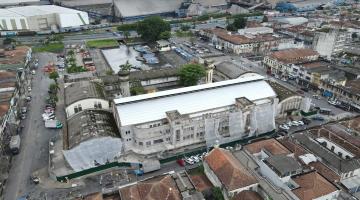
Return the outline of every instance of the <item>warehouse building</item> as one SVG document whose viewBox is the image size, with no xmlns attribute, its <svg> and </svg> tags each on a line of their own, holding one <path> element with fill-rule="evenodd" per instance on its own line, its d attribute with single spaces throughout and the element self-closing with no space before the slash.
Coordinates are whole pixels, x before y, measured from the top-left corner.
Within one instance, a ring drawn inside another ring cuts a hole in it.
<svg viewBox="0 0 360 200">
<path fill-rule="evenodd" d="M 125 20 L 136 20 L 144 18 L 148 16 L 156 15 L 167 16 L 173 16 L 175 15 L 175 11 L 181 6 L 182 0 L 134 0 L 130 1 L 126 0 L 116 0 L 114 1 L 115 11 L 115 15 Z"/>
<path fill-rule="evenodd" d="M 19 5 L 19 4 L 23 5 L 27 4 L 25 5 L 30 5 L 42 3 L 40 0 L 0 0 L 0 5 L 1 7 L 10 6 Z"/>
<path fill-rule="evenodd" d="M 52 30 L 53 31 L 61 30 L 67 28 L 78 27 L 89 24 L 89 18 L 87 13 L 85 12 L 53 5 L 44 5 L 42 6 L 31 6 L 15 7 L 4 9 L 0 9 L 0 31 L 19 31 L 23 30 L 38 31 Z"/>
<path fill-rule="evenodd" d="M 278 101 L 275 93 L 268 83 L 264 79 L 264 77 L 254 73 L 247 73 L 236 79 L 159 92 L 136 96 L 114 99 L 114 114 L 124 143 L 125 151 L 132 151 L 139 154 L 148 155 L 168 156 L 181 152 L 185 149 L 193 149 L 197 147 L 211 147 L 217 144 L 223 144 L 250 137 L 254 137 L 275 130 L 275 115 Z"/>
</svg>

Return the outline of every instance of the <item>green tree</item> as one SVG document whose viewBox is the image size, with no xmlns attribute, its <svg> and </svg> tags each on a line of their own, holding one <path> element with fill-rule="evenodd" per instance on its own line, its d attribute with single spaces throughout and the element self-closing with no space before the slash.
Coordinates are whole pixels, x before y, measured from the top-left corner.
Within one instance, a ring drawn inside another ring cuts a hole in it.
<svg viewBox="0 0 360 200">
<path fill-rule="evenodd" d="M 205 69 L 202 65 L 198 64 L 186 64 L 181 67 L 179 71 L 180 81 L 181 85 L 185 86 L 189 86 L 196 85 L 201 78 L 204 77 L 205 77 L 206 73 Z"/>
<path fill-rule="evenodd" d="M 4 45 L 8 45 L 12 43 L 16 43 L 16 40 L 12 38 L 11 38 L 8 37 L 4 39 L 3 42 Z"/>
<path fill-rule="evenodd" d="M 171 37 L 171 35 L 170 31 L 165 31 L 160 34 L 160 39 L 167 40 Z"/>
<path fill-rule="evenodd" d="M 268 22 L 268 17 L 265 15 L 264 15 L 262 23 L 263 22 Z"/>
<path fill-rule="evenodd" d="M 240 29 L 245 28 L 247 20 L 246 18 L 239 16 L 235 18 L 233 24 L 233 25 L 236 29 Z"/>
<path fill-rule="evenodd" d="M 218 187 L 213 187 L 211 191 L 212 191 L 212 195 L 214 200 L 224 200 L 224 199 L 221 189 Z"/>
<path fill-rule="evenodd" d="M 188 25 L 181 25 L 180 29 L 183 31 L 189 31 L 191 27 Z"/>
<path fill-rule="evenodd" d="M 126 40 L 127 39 L 130 37 L 130 32 L 126 30 L 126 31 L 123 32 L 123 34 Z"/>
<path fill-rule="evenodd" d="M 142 86 L 140 81 L 138 80 L 137 80 L 132 83 L 132 87 L 130 88 L 130 92 L 132 96 L 143 94 L 145 94 L 145 90 L 143 86 Z"/>
<path fill-rule="evenodd" d="M 55 72 L 51 72 L 49 75 L 49 78 L 52 79 L 57 83 L 57 79 L 59 78 L 59 74 L 58 73 L 54 71 Z"/>
<path fill-rule="evenodd" d="M 132 66 L 127 59 L 126 63 L 119 66 L 121 71 L 130 71 L 130 70 Z"/>
<path fill-rule="evenodd" d="M 164 21 L 161 17 L 157 16 L 151 16 L 153 17 L 149 17 L 143 20 L 138 23 L 137 32 L 141 35 L 142 39 L 148 42 L 153 42 L 159 40 L 160 38 L 161 33 L 171 30 L 170 25 L 168 22 Z"/>
<path fill-rule="evenodd" d="M 50 92 L 55 93 L 56 93 L 56 92 L 59 88 L 57 84 L 56 83 L 52 83 L 51 85 L 50 83 L 49 90 Z"/>
</svg>

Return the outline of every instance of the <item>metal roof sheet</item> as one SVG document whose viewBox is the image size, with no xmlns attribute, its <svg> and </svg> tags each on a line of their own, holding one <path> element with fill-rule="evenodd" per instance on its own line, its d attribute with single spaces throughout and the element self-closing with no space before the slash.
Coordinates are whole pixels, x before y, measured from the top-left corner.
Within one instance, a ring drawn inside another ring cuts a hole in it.
<svg viewBox="0 0 360 200">
<path fill-rule="evenodd" d="M 244 97 L 252 101 L 269 97 L 276 97 L 275 93 L 268 83 L 264 79 L 264 77 L 253 73 L 236 79 L 214 83 L 200 85 L 170 90 L 142 95 L 116 99 L 114 101 L 117 107 L 117 111 L 120 118 L 121 124 L 123 126 L 142 123 L 166 118 L 166 111 L 178 110 L 180 114 L 188 114 L 207 110 L 231 105 L 235 103 L 235 98 Z"/>
</svg>

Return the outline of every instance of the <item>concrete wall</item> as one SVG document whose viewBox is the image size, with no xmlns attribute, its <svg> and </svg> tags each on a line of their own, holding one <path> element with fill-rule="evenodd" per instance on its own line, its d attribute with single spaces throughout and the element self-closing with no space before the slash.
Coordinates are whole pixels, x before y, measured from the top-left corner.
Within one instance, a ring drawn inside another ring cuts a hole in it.
<svg viewBox="0 0 360 200">
<path fill-rule="evenodd" d="M 103 99 L 93 98 L 87 98 L 89 99 L 84 99 L 71 104 L 65 108 L 66 113 L 67 117 L 68 118 L 69 118 L 75 114 L 76 114 L 74 109 L 75 107 L 80 105 L 82 109 L 82 110 L 91 109 L 95 109 L 94 103 L 100 103 L 102 109 L 109 110 L 110 108 L 109 101 Z"/>
</svg>

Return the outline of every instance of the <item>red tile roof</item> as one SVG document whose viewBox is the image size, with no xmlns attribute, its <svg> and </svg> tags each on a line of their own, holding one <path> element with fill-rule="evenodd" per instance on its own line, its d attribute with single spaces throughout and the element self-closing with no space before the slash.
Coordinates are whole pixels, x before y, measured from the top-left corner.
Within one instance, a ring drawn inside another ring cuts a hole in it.
<svg viewBox="0 0 360 200">
<path fill-rule="evenodd" d="M 103 200 L 102 193 L 98 192 L 100 193 L 96 193 L 88 195 L 83 198 L 78 198 L 75 200 Z"/>
<path fill-rule="evenodd" d="M 268 139 L 259 141 L 246 145 L 245 148 L 248 151 L 252 154 L 258 153 L 261 152 L 262 149 L 264 149 L 269 152 L 273 155 L 289 154 L 291 153 L 289 150 L 276 140 L 272 138 L 270 139 Z"/>
<path fill-rule="evenodd" d="M 257 192 L 246 190 L 244 190 L 237 194 L 231 199 L 234 200 L 263 200 L 263 199 Z"/>
<path fill-rule="evenodd" d="M 281 61 L 285 63 L 299 62 L 303 62 L 308 61 L 308 57 L 313 56 L 319 56 L 319 53 L 311 49 L 286 49 L 288 50 L 284 50 L 276 51 L 268 56 L 272 58 Z"/>
<path fill-rule="evenodd" d="M 180 192 L 179 191 L 174 180 L 169 174 L 165 176 L 161 176 L 153 178 L 143 181 L 139 182 L 135 185 L 130 186 L 120 189 L 120 195 L 121 199 L 132 200 L 181 200 Z"/>
<path fill-rule="evenodd" d="M 336 181 L 340 181 L 340 176 L 338 175 L 332 170 L 320 162 L 318 161 L 316 162 L 309 163 L 309 166 L 313 167 L 316 171 L 330 181 L 334 182 Z"/>
<path fill-rule="evenodd" d="M 257 183 L 256 179 L 248 172 L 245 168 L 229 151 L 219 148 L 214 148 L 209 154 L 209 155 L 205 157 L 205 161 L 218 178 L 227 189 L 229 191 L 230 191 L 248 186 Z"/>
<path fill-rule="evenodd" d="M 294 177 L 291 179 L 299 185 L 299 187 L 291 191 L 301 200 L 310 200 L 318 198 L 325 195 L 329 194 L 338 190 L 335 186 L 318 173 L 314 171 L 309 173 L 298 175 Z"/>
<path fill-rule="evenodd" d="M 0 118 L 2 118 L 7 112 L 10 106 L 10 103 L 8 102 L 2 102 L 4 103 L 0 103 Z"/>
<path fill-rule="evenodd" d="M 212 33 L 218 37 L 233 44 L 239 44 L 237 45 L 245 44 L 261 42 L 279 40 L 271 34 L 260 34 L 253 37 L 255 38 L 250 38 L 243 35 L 232 34 L 230 33 L 226 30 L 218 28 L 214 29 L 210 29 L 204 30 L 204 31 Z"/>
</svg>

